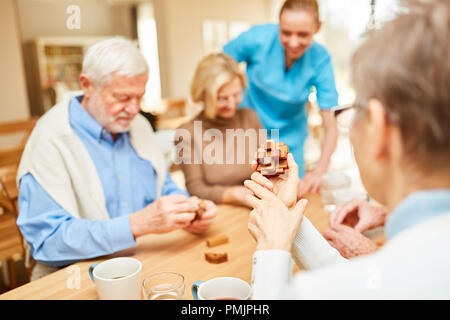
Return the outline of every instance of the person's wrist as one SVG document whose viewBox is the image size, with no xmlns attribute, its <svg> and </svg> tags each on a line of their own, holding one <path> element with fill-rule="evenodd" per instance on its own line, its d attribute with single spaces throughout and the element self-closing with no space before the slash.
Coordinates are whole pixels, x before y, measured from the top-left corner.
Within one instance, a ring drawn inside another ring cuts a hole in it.
<svg viewBox="0 0 450 320">
<path fill-rule="evenodd" d="M 327 169 L 327 165 L 318 165 L 312 172 L 315 176 L 319 177 L 323 176 Z"/>
<path fill-rule="evenodd" d="M 388 212 L 386 209 L 379 207 L 374 208 L 376 211 L 376 215 L 375 215 L 377 218 L 376 227 L 383 226 L 384 226 L 385 223 L 387 218 Z"/>
<path fill-rule="evenodd" d="M 152 226 L 152 223 L 149 222 L 152 216 L 152 213 L 155 209 L 156 201 L 144 208 L 131 214 L 130 215 L 130 228 L 132 233 L 135 238 L 153 232 L 148 228 Z"/>
<path fill-rule="evenodd" d="M 142 235 L 143 235 L 142 224 L 142 220 L 141 218 L 142 214 L 142 210 L 135 212 L 130 214 L 129 217 L 130 229 L 132 233 L 132 234 L 135 239 Z"/>
<path fill-rule="evenodd" d="M 243 194 L 247 189 L 244 187 L 236 186 L 234 187 L 232 187 L 232 189 L 233 199 L 238 201 L 242 201 L 243 198 Z M 243 189 L 245 188 L 245 190 Z"/>
<path fill-rule="evenodd" d="M 220 201 L 222 203 L 234 203 L 236 200 L 235 187 L 227 187 L 223 192 Z"/>
<path fill-rule="evenodd" d="M 234 186 L 229 188 L 226 190 L 226 197 L 228 201 L 227 200 L 228 203 L 241 204 L 245 204 L 246 202 L 246 195 L 250 193 L 245 187 L 238 186 Z"/>
</svg>

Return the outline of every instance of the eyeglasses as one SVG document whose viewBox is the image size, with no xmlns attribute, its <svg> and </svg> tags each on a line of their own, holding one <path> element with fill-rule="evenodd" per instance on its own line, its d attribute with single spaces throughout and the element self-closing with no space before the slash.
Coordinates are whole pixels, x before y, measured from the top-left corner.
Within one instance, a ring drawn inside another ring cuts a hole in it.
<svg viewBox="0 0 450 320">
<path fill-rule="evenodd" d="M 355 103 L 354 101 L 354 103 L 342 105 L 334 107 L 330 110 L 333 114 L 334 118 L 335 118 L 339 128 L 340 128 L 345 131 L 348 131 L 352 126 L 357 110 L 362 108 L 363 103 Z"/>
<path fill-rule="evenodd" d="M 237 101 L 241 99 L 242 99 L 242 92 L 238 92 L 238 93 L 225 97 L 224 96 L 220 97 L 217 98 L 217 102 L 222 105 L 230 103 L 230 99 L 234 99 L 232 100 Z"/>
<path fill-rule="evenodd" d="M 334 114 L 332 115 L 336 118 L 341 114 L 344 112 L 347 112 L 352 109 L 355 108 L 355 104 L 351 103 L 353 104 L 347 104 L 334 107 L 329 110 Z"/>
</svg>

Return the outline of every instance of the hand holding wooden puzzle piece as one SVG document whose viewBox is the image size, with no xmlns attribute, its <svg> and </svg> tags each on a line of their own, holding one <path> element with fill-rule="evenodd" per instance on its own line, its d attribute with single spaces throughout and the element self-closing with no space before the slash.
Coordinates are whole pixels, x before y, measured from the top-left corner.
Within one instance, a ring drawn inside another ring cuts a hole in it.
<svg viewBox="0 0 450 320">
<path fill-rule="evenodd" d="M 282 142 L 276 143 L 275 140 L 267 140 L 264 146 L 258 148 L 256 155 L 257 165 L 256 170 L 265 176 L 277 176 L 285 173 L 285 171 L 288 167 L 287 157 L 289 153 L 289 147 Z M 209 253 L 205 253 L 205 259 L 207 262 L 216 264 L 228 261 L 228 257 L 226 252 L 222 253 Z M 228 237 L 223 235 L 218 237 L 207 239 L 207 245 L 209 248 L 223 244 L 228 243 Z"/>
</svg>

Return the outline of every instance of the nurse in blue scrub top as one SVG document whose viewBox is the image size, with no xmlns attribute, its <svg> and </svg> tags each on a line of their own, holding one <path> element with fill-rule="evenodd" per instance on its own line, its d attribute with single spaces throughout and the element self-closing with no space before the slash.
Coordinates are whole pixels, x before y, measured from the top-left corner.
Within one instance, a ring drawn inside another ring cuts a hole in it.
<svg viewBox="0 0 450 320">
<path fill-rule="evenodd" d="M 310 192 L 317 192 L 320 187 L 321 177 L 326 171 L 337 140 L 337 128 L 330 109 L 338 104 L 338 97 L 330 55 L 324 47 L 313 41 L 313 37 L 320 28 L 319 12 L 317 0 L 286 0 L 281 8 L 279 18 L 279 25 L 275 24 L 256 25 L 225 45 L 223 49 L 225 53 L 231 56 L 239 62 L 247 62 L 248 89 L 240 106 L 255 109 L 263 125 L 267 129 L 270 136 L 270 129 L 279 129 L 279 139 L 288 145 L 299 167 L 299 173 L 301 180 L 299 195 Z M 305 174 L 303 149 L 305 140 L 308 134 L 306 105 L 313 85 L 316 89 L 318 103 L 323 121 L 325 132 L 321 156 L 313 171 Z"/>
</svg>

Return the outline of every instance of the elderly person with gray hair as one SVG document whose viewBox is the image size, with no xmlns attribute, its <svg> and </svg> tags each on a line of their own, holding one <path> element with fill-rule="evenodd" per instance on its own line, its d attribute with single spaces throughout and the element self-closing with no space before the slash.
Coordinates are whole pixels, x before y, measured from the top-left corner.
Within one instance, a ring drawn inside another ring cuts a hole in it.
<svg viewBox="0 0 450 320">
<path fill-rule="evenodd" d="M 83 69 L 79 79 L 83 94 L 68 101 L 62 101 L 51 109 L 39 120 L 28 141 L 20 163 L 17 179 L 19 187 L 19 216 L 17 222 L 28 247 L 28 251 L 37 263 L 33 270 L 32 280 L 73 262 L 110 254 L 136 245 L 136 237 L 150 233 L 163 233 L 182 228 L 195 233 L 204 231 L 212 222 L 216 214 L 216 206 L 210 201 L 206 201 L 206 211 L 202 217 L 192 222 L 200 200 L 177 187 L 166 170 L 162 153 L 158 150 L 151 127 L 147 120 L 138 114 L 148 78 L 148 65 L 139 50 L 131 41 L 121 38 L 113 38 L 99 42 L 87 50 L 83 63 Z"/>
<path fill-rule="evenodd" d="M 411 7 L 409 13 L 401 15 L 371 36 L 355 54 L 353 60 L 353 79 L 357 95 L 354 107 L 356 111 L 350 136 L 362 180 L 369 194 L 387 208 L 388 214 L 385 225 L 387 243 L 374 253 L 345 260 L 321 235 L 303 215 L 306 200 L 283 201 L 265 185 L 268 181 L 256 172 L 245 184 L 254 194 L 247 199 L 254 209 L 249 218 L 249 230 L 258 243 L 253 262 L 253 299 L 287 298 L 298 299 L 450 299 L 450 293 L 450 43 L 450 3 L 446 0 L 419 2 Z M 291 252 L 296 262 L 309 270 L 303 270 L 292 280 Z M 297 167 L 294 163 L 289 169 L 289 175 L 296 175 Z M 298 184 L 292 179 L 291 188 L 298 188 Z M 343 232 L 339 227 L 334 232 Z"/>
</svg>

